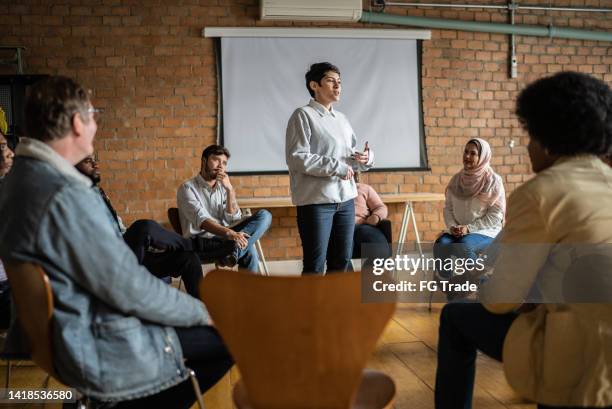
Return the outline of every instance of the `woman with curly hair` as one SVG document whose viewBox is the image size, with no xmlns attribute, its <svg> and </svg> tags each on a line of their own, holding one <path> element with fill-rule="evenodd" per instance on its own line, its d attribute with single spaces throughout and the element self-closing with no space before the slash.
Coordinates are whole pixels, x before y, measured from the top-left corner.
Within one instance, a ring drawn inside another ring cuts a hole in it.
<svg viewBox="0 0 612 409">
<path fill-rule="evenodd" d="M 521 92 L 517 100 L 516 113 L 529 135 L 528 152 L 535 177 L 516 189 L 509 198 L 506 223 L 500 237 L 501 246 L 491 277 L 479 290 L 480 303 L 455 303 L 444 306 L 440 319 L 435 398 L 436 409 L 471 408 L 477 350 L 503 362 L 505 375 L 509 383 L 520 395 L 537 403 L 539 408 L 612 408 L 612 307 L 610 295 L 612 291 L 612 251 L 612 169 L 599 158 L 612 149 L 612 91 L 606 83 L 588 75 L 572 72 L 563 72 L 534 82 Z M 599 260 L 589 268 L 576 268 L 585 257 Z"/>
</svg>

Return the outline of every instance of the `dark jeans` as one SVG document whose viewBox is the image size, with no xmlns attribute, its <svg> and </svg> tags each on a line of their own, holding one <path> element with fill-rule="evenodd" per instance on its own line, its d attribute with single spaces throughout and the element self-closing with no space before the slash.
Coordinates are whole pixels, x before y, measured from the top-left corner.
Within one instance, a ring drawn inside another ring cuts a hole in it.
<svg viewBox="0 0 612 409">
<path fill-rule="evenodd" d="M 456 237 L 447 233 L 443 233 L 436 241 L 433 248 L 434 258 L 444 260 L 454 256 L 465 259 L 471 259 L 475 260 L 494 240 L 494 238 L 476 233 L 471 233 L 460 237 Z M 451 278 L 454 272 L 450 269 L 444 269 L 438 273 L 445 278 Z"/>
<path fill-rule="evenodd" d="M 375 258 L 386 258 L 391 257 L 392 251 L 386 237 L 380 229 L 376 226 L 365 224 L 355 224 L 353 251 L 353 257 L 361 257 L 365 258 L 367 256 L 368 260 Z M 362 244 L 371 245 L 364 247 L 365 254 L 362 253 Z"/>
<path fill-rule="evenodd" d="M 198 285 L 202 275 L 201 265 L 198 257 L 193 250 L 192 241 L 184 238 L 175 233 L 160 226 L 157 222 L 150 220 L 138 220 L 127 229 L 123 236 L 125 242 L 132 250 L 140 263 L 144 266 L 154 275 L 159 278 L 170 277 L 182 277 L 187 293 L 198 299 Z M 161 252 L 151 252 L 152 248 Z"/>
<path fill-rule="evenodd" d="M 468 409 L 472 407 L 472 399 L 474 386 L 476 354 L 478 350 L 498 361 L 502 362 L 502 351 L 505 338 L 510 327 L 518 315 L 514 313 L 502 314 L 494 314 L 487 311 L 481 304 L 465 303 L 446 304 L 442 311 L 440 318 L 438 349 L 438 363 L 436 375 L 435 398 L 435 409 Z M 555 406 L 537 405 L 539 409 L 563 409 Z M 579 408 L 562 407 L 566 409 L 577 409 Z"/>
<path fill-rule="evenodd" d="M 8 280 L 0 281 L 0 329 L 8 329 L 10 325 L 11 319 L 11 305 L 10 286 Z"/>
<path fill-rule="evenodd" d="M 321 273 L 325 272 L 325 263 L 327 260 L 327 272 L 346 271 L 350 264 L 353 246 L 353 238 L 355 223 L 355 216 L 354 199 L 342 203 L 332 204 L 316 204 L 297 207 L 297 222 L 303 250 L 303 274 Z"/>
<path fill-rule="evenodd" d="M 501 362 L 503 343 L 506 335 L 517 314 L 513 313 L 500 315 L 490 313 L 481 304 L 463 303 L 445 304 L 440 317 L 438 349 L 438 362 L 436 375 L 435 398 L 435 409 L 468 409 L 472 407 L 472 400 L 474 384 L 476 355 L 478 350 Z"/>
<path fill-rule="evenodd" d="M 232 359 L 216 330 L 208 325 L 188 328 L 175 328 L 180 341 L 187 367 L 194 370 L 202 392 L 203 393 L 216 384 L 233 365 Z M 191 407 L 196 400 L 191 380 L 187 380 L 175 386 L 154 395 L 139 399 L 119 403 L 116 408 L 126 409 L 143 408 L 160 408 L 187 409 Z"/>
<path fill-rule="evenodd" d="M 167 251 L 178 251 L 180 250 L 189 251 L 193 250 L 192 241 L 184 238 L 172 231 L 165 229 L 156 222 L 152 220 L 146 220 L 142 219 L 132 223 L 123 236 L 125 242 L 132 250 L 136 256 L 141 265 L 149 248 L 154 248 Z"/>
<path fill-rule="evenodd" d="M 159 278 L 162 278 L 170 276 L 175 277 L 181 277 L 185 285 L 186 292 L 195 298 L 199 298 L 199 283 L 203 276 L 201 263 L 199 258 L 195 252 L 191 251 L 170 251 L 161 253 L 147 253 L 144 258 L 143 265 L 154 275 Z"/>
<path fill-rule="evenodd" d="M 228 240 L 216 237 L 212 238 L 206 238 L 198 237 L 194 238 L 194 245 L 201 260 L 205 262 L 216 261 L 233 252 L 238 260 L 239 266 L 247 269 L 253 272 L 259 272 L 259 261 L 255 245 L 256 241 L 260 239 L 269 228 L 271 223 L 272 217 L 269 211 L 262 209 L 233 227 L 232 230 L 249 234 L 248 244 L 246 248 L 240 250 L 233 240 Z"/>
</svg>

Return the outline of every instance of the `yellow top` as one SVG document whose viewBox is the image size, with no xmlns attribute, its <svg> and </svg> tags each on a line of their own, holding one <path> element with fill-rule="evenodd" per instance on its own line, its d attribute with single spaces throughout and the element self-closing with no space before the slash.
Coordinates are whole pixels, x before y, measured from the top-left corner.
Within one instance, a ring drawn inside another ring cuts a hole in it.
<svg viewBox="0 0 612 409">
<path fill-rule="evenodd" d="M 1 107 L 0 108 L 0 133 L 3 133 L 1 134 L 6 135 L 8 130 L 8 125 L 5 113 Z"/>
</svg>

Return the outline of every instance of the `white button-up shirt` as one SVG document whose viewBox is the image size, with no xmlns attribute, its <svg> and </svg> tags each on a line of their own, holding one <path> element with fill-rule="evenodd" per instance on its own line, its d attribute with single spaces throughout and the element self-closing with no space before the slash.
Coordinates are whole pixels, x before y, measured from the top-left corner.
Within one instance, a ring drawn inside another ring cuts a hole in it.
<svg viewBox="0 0 612 409">
<path fill-rule="evenodd" d="M 209 219 L 223 226 L 227 227 L 235 224 L 242 220 L 242 214 L 240 208 L 234 214 L 230 214 L 226 211 L 227 193 L 224 187 L 220 183 L 216 183 L 212 188 L 199 174 L 185 182 L 179 187 L 177 194 L 177 203 L 179 211 L 179 215 L 183 236 L 187 238 L 198 236 L 209 238 L 215 237 L 215 235 L 200 228 L 202 222 Z"/>
</svg>

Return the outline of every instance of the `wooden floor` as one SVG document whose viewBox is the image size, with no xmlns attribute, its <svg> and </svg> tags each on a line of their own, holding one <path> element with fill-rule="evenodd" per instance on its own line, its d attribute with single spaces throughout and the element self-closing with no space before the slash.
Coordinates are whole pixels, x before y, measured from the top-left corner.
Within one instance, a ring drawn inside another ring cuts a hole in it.
<svg viewBox="0 0 612 409">
<path fill-rule="evenodd" d="M 398 390 L 394 407 L 400 409 L 433 409 L 433 393 L 436 364 L 436 353 L 438 322 L 441 305 L 434 304 L 432 312 L 428 311 L 426 305 L 416 304 L 400 304 L 396 314 L 384 333 L 368 366 L 385 372 L 394 378 Z M 480 354 L 478 360 L 476 384 L 474 395 L 474 409 L 535 409 L 535 405 L 528 404 L 516 395 L 507 384 L 500 364 Z M 212 389 L 205 396 L 206 409 L 233 409 L 230 394 L 231 386 L 240 376 L 235 368 Z M 30 363 L 22 362 L 12 372 L 11 387 L 40 388 L 45 380 L 45 374 Z M 0 404 L 1 408 L 61 408 L 60 404 L 10 406 Z M 5 372 L 1 367 L 0 385 L 4 386 Z M 55 389 L 59 388 L 58 384 L 51 381 L 50 388 Z"/>
</svg>

